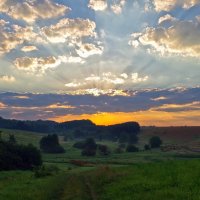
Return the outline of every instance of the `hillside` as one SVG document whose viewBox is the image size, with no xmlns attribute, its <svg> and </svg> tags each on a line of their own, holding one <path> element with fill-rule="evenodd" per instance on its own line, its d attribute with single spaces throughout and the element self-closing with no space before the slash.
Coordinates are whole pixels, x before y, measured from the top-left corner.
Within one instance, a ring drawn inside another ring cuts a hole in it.
<svg viewBox="0 0 200 200">
<path fill-rule="evenodd" d="M 164 144 L 178 144 L 182 145 L 187 144 L 191 144 L 194 142 L 200 142 L 200 126 L 196 127 L 188 127 L 185 126 L 181 127 L 142 127 L 141 130 L 139 137 L 142 144 L 146 143 L 150 137 L 154 136 L 158 136 L 163 140 Z"/>
</svg>

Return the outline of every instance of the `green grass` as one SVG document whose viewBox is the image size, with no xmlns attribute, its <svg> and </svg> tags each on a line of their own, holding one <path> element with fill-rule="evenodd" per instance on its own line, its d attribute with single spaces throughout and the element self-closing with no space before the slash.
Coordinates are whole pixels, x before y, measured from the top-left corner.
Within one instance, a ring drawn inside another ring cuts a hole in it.
<svg viewBox="0 0 200 200">
<path fill-rule="evenodd" d="M 141 163 L 126 167 L 110 167 L 104 166 L 88 171 L 69 174 L 67 181 L 60 199 L 63 200 L 87 200 L 92 199 L 109 200 L 113 199 L 118 200 L 170 200 L 200 200 L 200 160 L 193 160 L 191 161 L 173 161 L 154 163 Z"/>
<path fill-rule="evenodd" d="M 26 131 L 16 130 L 4 129 L 0 129 L 1 132 L 2 130 L 1 136 L 3 139 L 8 140 L 10 134 L 14 135 L 18 143 L 23 144 L 28 144 L 30 143 L 38 147 L 39 147 L 39 142 L 42 137 L 44 134 L 32 132 Z"/>
<path fill-rule="evenodd" d="M 131 199 L 138 200 L 174 200 L 187 200 L 200 200 L 200 161 L 174 161 L 172 162 L 155 163 L 147 164 L 139 164 L 135 166 L 121 169 L 120 171 L 123 175 L 118 177 L 113 181 L 103 186 L 100 199 L 103 200 L 115 199 L 116 200 L 127 200 Z"/>
<path fill-rule="evenodd" d="M 0 172 L 0 199 L 3 200 L 53 200 L 58 199 L 62 192 L 63 186 L 63 185 L 66 181 L 68 176 L 64 173 L 52 176 L 50 176 L 42 178 L 35 178 L 33 174 L 33 172 L 27 171 L 8 171 L 6 172 Z"/>
<path fill-rule="evenodd" d="M 32 171 L 16 171 L 0 172 L 0 200 L 79 200 L 88 200 L 92 199 L 107 200 L 113 199 L 118 200 L 181 200 L 200 200 L 200 154 L 193 153 L 161 152 L 160 150 L 142 151 L 135 153 L 127 153 L 115 154 L 114 149 L 119 145 L 113 142 L 103 141 L 100 143 L 108 145 L 112 152 L 109 156 L 96 155 L 95 157 L 83 157 L 80 150 L 73 148 L 74 141 L 63 142 L 61 138 L 61 143 L 67 152 L 63 154 L 42 154 L 45 165 L 51 165 L 52 163 L 62 170 L 58 174 L 42 178 L 35 178 Z M 3 139 L 8 139 L 9 134 L 14 134 L 18 143 L 26 144 L 31 143 L 39 148 L 39 141 L 43 134 L 23 131 L 4 130 L 2 134 Z M 90 161 L 96 163 L 95 167 L 78 167 L 70 164 L 71 159 Z M 146 138 L 143 135 L 139 145 L 141 149 L 143 143 L 145 143 Z"/>
</svg>

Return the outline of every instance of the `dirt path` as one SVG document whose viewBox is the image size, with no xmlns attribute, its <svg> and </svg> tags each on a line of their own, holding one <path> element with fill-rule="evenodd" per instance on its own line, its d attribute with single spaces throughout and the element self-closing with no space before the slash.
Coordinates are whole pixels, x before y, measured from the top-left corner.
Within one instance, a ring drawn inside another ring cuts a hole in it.
<svg viewBox="0 0 200 200">
<path fill-rule="evenodd" d="M 85 176 L 84 179 L 86 185 L 90 194 L 91 199 L 94 200 L 98 200 L 97 196 L 90 182 L 88 177 Z"/>
</svg>

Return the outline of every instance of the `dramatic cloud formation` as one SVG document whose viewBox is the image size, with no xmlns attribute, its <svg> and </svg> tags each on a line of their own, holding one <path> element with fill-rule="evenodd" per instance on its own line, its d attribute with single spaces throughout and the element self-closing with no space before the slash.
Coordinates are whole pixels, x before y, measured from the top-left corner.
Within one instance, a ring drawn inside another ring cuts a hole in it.
<svg viewBox="0 0 200 200">
<path fill-rule="evenodd" d="M 0 12 L 2 12 L 6 14 L 15 19 L 19 20 L 23 20 L 30 23 L 31 21 L 31 23 L 38 19 L 45 19 L 52 18 L 64 15 L 66 12 L 70 10 L 69 8 L 63 5 L 58 4 L 53 2 L 49 0 L 45 0 L 39 1 L 40 0 L 30 1 L 26 0 L 23 2 L 19 2 L 11 0 L 1 0 L 0 7 Z"/>
<path fill-rule="evenodd" d="M 88 118 L 98 123 L 112 123 L 127 120 L 137 119 L 146 124 L 154 123 L 163 124 L 165 119 L 180 123 L 182 119 L 187 124 L 196 124 L 198 116 L 200 96 L 199 91 L 199 83 L 200 72 L 199 68 L 200 56 L 200 0 L 90 0 L 86 1 L 42 0 L 0 0 L 0 7 L 0 108 L 0 116 L 22 119 L 54 119 L 58 121 L 66 119 L 77 119 Z M 4 93 L 10 90 L 14 93 Z"/>
<path fill-rule="evenodd" d="M 23 70 L 29 72 L 36 73 L 36 72 L 40 75 L 46 71 L 46 70 L 57 67 L 58 66 L 62 63 L 60 62 L 69 63 L 79 63 L 83 62 L 81 58 L 76 57 L 72 57 L 60 56 L 57 58 L 53 56 L 48 56 L 50 57 L 28 57 L 16 58 L 15 62 L 14 60 L 14 65 L 18 68 L 16 69 Z"/>
<path fill-rule="evenodd" d="M 97 54 L 101 55 L 103 52 L 103 47 L 99 46 L 98 47 L 93 44 L 85 43 L 87 44 L 80 44 L 80 47 L 78 44 L 79 48 L 76 51 L 79 56 L 85 58 L 86 58 L 92 55 L 97 55 Z"/>
<path fill-rule="evenodd" d="M 24 43 L 25 41 L 34 42 L 42 42 L 42 38 L 37 34 L 36 34 L 31 26 L 23 27 L 17 25 L 13 25 L 11 31 L 7 31 L 8 28 L 6 28 L 4 23 L 2 26 L 0 24 L 0 31 L 1 29 L 0 36 L 0 55 L 2 55 L 6 53 L 9 53 L 11 50 L 16 49 L 17 46 Z"/>
<path fill-rule="evenodd" d="M 182 7 L 186 9 L 193 7 L 195 5 L 200 3 L 200 1 L 198 0 L 164 0 L 166 1 L 160 0 L 154 0 L 154 3 L 156 11 L 169 11 L 177 7 Z"/>
<path fill-rule="evenodd" d="M 160 27 L 160 26 L 156 28 L 150 27 L 146 28 L 145 32 L 140 34 L 138 38 L 137 34 L 135 38 L 133 33 L 133 40 L 129 42 L 132 46 L 136 47 L 134 44 L 137 42 L 141 44 L 142 45 L 149 45 L 153 47 L 156 51 L 161 53 L 162 55 L 167 54 L 178 54 L 182 56 L 200 57 L 200 40 L 198 39 L 200 36 L 200 25 L 194 22 L 188 21 L 175 21 L 172 26 L 168 27 L 170 28 Z M 161 18 L 159 20 L 159 24 L 167 20 L 174 20 L 168 15 Z"/>
<path fill-rule="evenodd" d="M 171 125 L 198 125 L 200 118 L 200 103 L 199 99 L 200 91 L 200 87 L 196 88 L 192 88 L 188 89 L 184 88 L 175 88 L 167 90 L 156 90 L 154 89 L 150 90 L 124 91 L 124 95 L 121 94 L 116 96 L 102 95 L 98 96 L 88 95 L 82 95 L 74 96 L 76 95 L 52 94 L 32 94 L 0 93 L 0 110 L 3 117 L 12 118 L 12 117 L 20 119 L 53 119 L 57 121 L 61 121 L 77 119 L 90 119 L 99 124 L 109 124 L 118 123 L 125 121 L 136 120 L 143 124 L 148 125 Z M 193 117 L 197 120 L 192 120 Z"/>
<path fill-rule="evenodd" d="M 111 88 L 115 89 L 117 85 L 118 86 L 123 85 L 130 83 L 138 83 L 147 81 L 149 77 L 148 76 L 140 77 L 138 73 L 133 73 L 129 75 L 125 73 L 117 75 L 113 74 L 110 72 L 105 72 L 107 73 L 103 73 L 100 75 L 96 75 L 92 74 L 84 79 L 82 81 L 80 78 L 77 80 L 72 81 L 74 82 L 66 83 L 65 86 L 70 90 L 74 90 L 74 88 L 78 88 L 78 90 L 72 93 L 77 94 L 92 94 L 96 96 L 98 96 L 102 94 L 111 94 L 113 91 L 109 89 Z M 102 89 L 98 89 L 97 87 L 101 85 Z M 121 93 L 119 89 L 118 92 L 119 95 Z M 115 90 L 115 94 L 117 95 L 117 93 Z M 93 87 L 96 86 L 96 88 Z"/>
<path fill-rule="evenodd" d="M 64 18 L 66 19 L 61 19 L 57 24 L 42 28 L 42 33 L 46 36 L 49 41 L 53 43 L 57 43 L 61 42 L 62 43 L 68 41 L 72 43 L 74 43 L 78 42 L 81 38 L 86 37 L 93 37 L 97 34 L 95 34 L 96 23 L 88 19 L 79 19 L 81 18 L 76 19 L 72 19 Z"/>
</svg>

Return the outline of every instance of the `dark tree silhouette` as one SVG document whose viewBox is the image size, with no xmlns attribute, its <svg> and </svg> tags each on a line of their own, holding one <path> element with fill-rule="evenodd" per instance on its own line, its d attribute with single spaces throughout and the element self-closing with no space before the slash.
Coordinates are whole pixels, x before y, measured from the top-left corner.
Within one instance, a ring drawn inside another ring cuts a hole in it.
<svg viewBox="0 0 200 200">
<path fill-rule="evenodd" d="M 51 135 L 45 136 L 40 140 L 40 148 L 43 152 L 48 153 L 64 153 L 65 151 L 63 147 L 59 144 L 59 140 L 57 135 L 55 134 Z"/>
<path fill-rule="evenodd" d="M 94 156 L 96 155 L 97 145 L 94 139 L 92 138 L 88 138 L 88 140 L 87 138 L 85 142 L 84 149 L 82 151 L 82 155 L 85 156 Z"/>
<path fill-rule="evenodd" d="M 38 149 L 31 145 L 21 145 L 15 144 L 8 142 L 4 141 L 0 141 L 0 170 L 4 170 L 27 169 L 33 169 L 34 167 L 42 165 L 42 161 L 40 152 Z"/>
<path fill-rule="evenodd" d="M 163 141 L 159 138 L 161 137 L 155 136 L 154 136 L 150 138 L 149 143 L 152 149 L 153 148 L 159 148 L 161 146 L 162 142 Z"/>
</svg>

